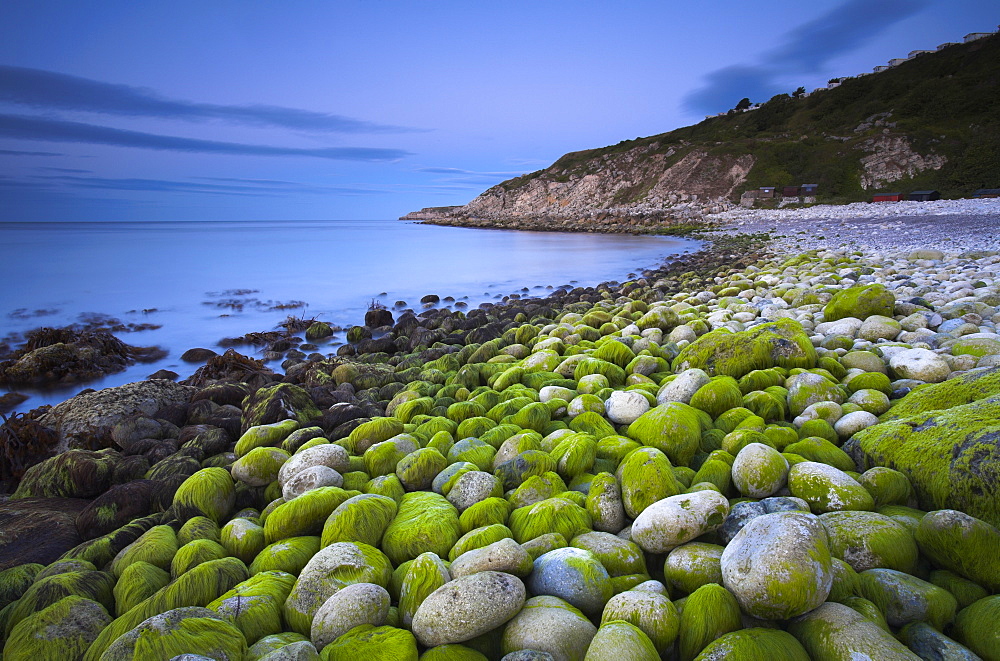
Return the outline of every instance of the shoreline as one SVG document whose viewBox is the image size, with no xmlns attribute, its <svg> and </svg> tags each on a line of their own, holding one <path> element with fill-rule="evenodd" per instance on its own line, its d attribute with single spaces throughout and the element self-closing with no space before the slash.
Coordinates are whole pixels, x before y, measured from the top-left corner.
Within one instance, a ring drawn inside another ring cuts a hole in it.
<svg viewBox="0 0 1000 661">
<path fill-rule="evenodd" d="M 543 603 L 524 603 L 525 587 L 597 615 L 632 599 L 656 602 L 675 613 L 711 592 L 726 593 L 732 616 L 771 620 L 781 645 L 819 646 L 844 642 L 813 635 L 794 620 L 838 617 L 846 599 L 866 596 L 859 574 L 882 568 L 942 593 L 941 629 L 955 618 L 971 583 L 986 596 L 999 590 L 1000 559 L 959 538 L 971 526 L 987 540 L 1000 539 L 1000 449 L 988 443 L 1000 430 L 1000 252 L 963 249 L 974 237 L 952 230 L 956 251 L 926 243 L 916 252 L 898 231 L 875 252 L 843 247 L 788 250 L 808 242 L 770 235 L 715 232 L 703 250 L 637 274 L 633 280 L 557 290 L 545 298 L 513 297 L 461 313 L 437 307 L 388 319 L 376 313 L 331 360 L 301 356 L 280 375 L 237 353 L 215 357 L 182 383 L 152 380 L 79 396 L 41 415 L 16 420 L 16 433 L 71 449 L 46 460 L 52 447 L 29 447 L 15 494 L 0 497 L 0 571 L 25 572 L 17 632 L 50 626 L 33 615 L 31 584 L 43 565 L 55 562 L 61 573 L 109 572 L 112 581 L 141 557 L 181 574 L 116 619 L 104 618 L 87 644 L 94 659 L 148 615 L 158 619 L 184 573 L 175 568 L 204 546 L 216 550 L 185 569 L 199 577 L 222 571 L 226 582 L 195 604 L 225 614 L 225 600 L 257 588 L 264 568 L 288 572 L 288 587 L 273 611 L 294 614 L 282 627 L 303 637 L 290 644 L 321 650 L 305 636 L 323 604 L 303 602 L 296 586 L 319 586 L 337 554 L 363 551 L 360 569 L 401 612 L 406 602 L 389 594 L 391 570 L 412 559 L 402 584 L 424 579 L 423 557 L 448 599 L 438 616 L 460 628 L 457 644 L 473 638 L 460 613 L 490 613 L 499 585 L 479 579 L 497 575 L 523 595 L 501 616 L 476 625 L 521 649 L 542 649 L 554 637 L 585 649 L 593 637 L 586 616 L 536 635 L 516 618 L 544 615 Z M 418 627 L 388 614 L 365 620 L 418 653 Z M 878 657 L 907 651 L 897 638 L 868 623 L 861 638 Z M 725 579 L 740 568 L 726 558 L 755 553 L 754 580 Z M 376 500 L 388 508 L 373 536 L 349 521 L 371 523 Z M 956 638 L 970 647 L 993 627 L 991 621 Z M 952 598 L 953 582 L 930 583 L 945 568 L 965 582 Z M 849 535 L 866 553 L 847 553 L 836 537 Z M 788 561 L 807 578 L 789 592 Z M 974 596 L 964 607 L 988 608 L 998 597 Z M 312 537 L 320 542 L 289 555 L 278 552 Z M 691 565 L 691 557 L 724 577 L 722 584 Z M 453 561 L 442 574 L 434 557 Z M 646 565 L 647 553 L 666 560 Z"/>
</svg>

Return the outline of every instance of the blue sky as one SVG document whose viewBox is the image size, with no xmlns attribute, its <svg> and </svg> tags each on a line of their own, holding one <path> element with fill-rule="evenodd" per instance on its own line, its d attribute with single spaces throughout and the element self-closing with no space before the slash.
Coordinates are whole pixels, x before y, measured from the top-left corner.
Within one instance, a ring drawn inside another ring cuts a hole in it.
<svg viewBox="0 0 1000 661">
<path fill-rule="evenodd" d="M 811 90 L 833 77 L 866 71 L 915 49 L 929 49 L 970 32 L 995 30 L 1000 16 L 995 0 L 839 0 L 747 2 L 611 1 L 408 2 L 124 1 L 125 0 L 0 2 L 0 221 L 101 220 L 391 219 L 419 207 L 462 204 L 504 179 L 547 166 L 562 154 L 672 130 L 733 106 L 743 96 L 759 102 L 802 85 Z"/>
</svg>

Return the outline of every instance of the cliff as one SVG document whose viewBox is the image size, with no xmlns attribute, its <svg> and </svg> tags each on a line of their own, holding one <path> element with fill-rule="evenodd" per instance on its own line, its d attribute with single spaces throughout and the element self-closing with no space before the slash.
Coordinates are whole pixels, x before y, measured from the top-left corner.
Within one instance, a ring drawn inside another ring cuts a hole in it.
<svg viewBox="0 0 1000 661">
<path fill-rule="evenodd" d="M 547 168 L 497 184 L 464 206 L 423 209 L 402 218 L 448 224 L 536 229 L 633 229 L 684 221 L 734 206 L 744 192 L 763 186 L 818 184 L 817 202 L 840 203 L 870 200 L 873 193 L 894 190 L 936 189 L 945 197 L 965 197 L 978 188 L 1000 186 L 1000 50 L 1000 35 L 918 56 L 885 72 L 840 80 L 840 86 L 798 98 L 782 93 L 752 110 L 715 117 L 659 135 L 622 142 L 612 146 L 568 153 Z"/>
</svg>

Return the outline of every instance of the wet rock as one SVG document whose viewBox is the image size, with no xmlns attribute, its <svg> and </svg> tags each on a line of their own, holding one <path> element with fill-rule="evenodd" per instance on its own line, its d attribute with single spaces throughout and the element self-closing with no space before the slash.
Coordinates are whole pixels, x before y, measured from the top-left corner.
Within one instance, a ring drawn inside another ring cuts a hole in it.
<svg viewBox="0 0 1000 661">
<path fill-rule="evenodd" d="M 205 348 L 193 348 L 184 352 L 181 356 L 181 360 L 192 363 L 200 363 L 205 362 L 211 358 L 219 355 L 213 350 Z"/>
<path fill-rule="evenodd" d="M 82 393 L 56 406 L 41 418 L 39 422 L 56 430 L 59 438 L 57 451 L 61 452 L 71 448 L 96 449 L 108 447 L 113 443 L 111 433 L 115 426 L 126 418 L 137 414 L 154 418 L 161 408 L 189 402 L 196 389 L 163 380 L 148 380 L 105 389 L 101 391 Z"/>
<path fill-rule="evenodd" d="M 86 500 L 67 498 L 21 498 L 0 503 L 0 530 L 4 530 L 0 542 L 0 570 L 28 563 L 38 563 L 46 565 L 56 560 L 64 553 L 82 542 L 75 523 L 77 516 L 89 504 Z"/>
</svg>

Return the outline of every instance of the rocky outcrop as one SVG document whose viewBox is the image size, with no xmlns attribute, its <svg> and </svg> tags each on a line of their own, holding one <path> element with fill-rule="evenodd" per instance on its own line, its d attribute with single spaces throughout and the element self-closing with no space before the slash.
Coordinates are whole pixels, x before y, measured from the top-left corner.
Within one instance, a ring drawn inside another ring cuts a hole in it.
<svg viewBox="0 0 1000 661">
<path fill-rule="evenodd" d="M 878 189 L 884 185 L 910 177 L 929 169 L 940 170 L 948 160 L 944 156 L 933 154 L 921 155 L 914 150 L 906 137 L 897 135 L 882 135 L 863 142 L 862 149 L 871 153 L 861 158 L 862 167 L 861 184 L 864 189 Z"/>
</svg>

